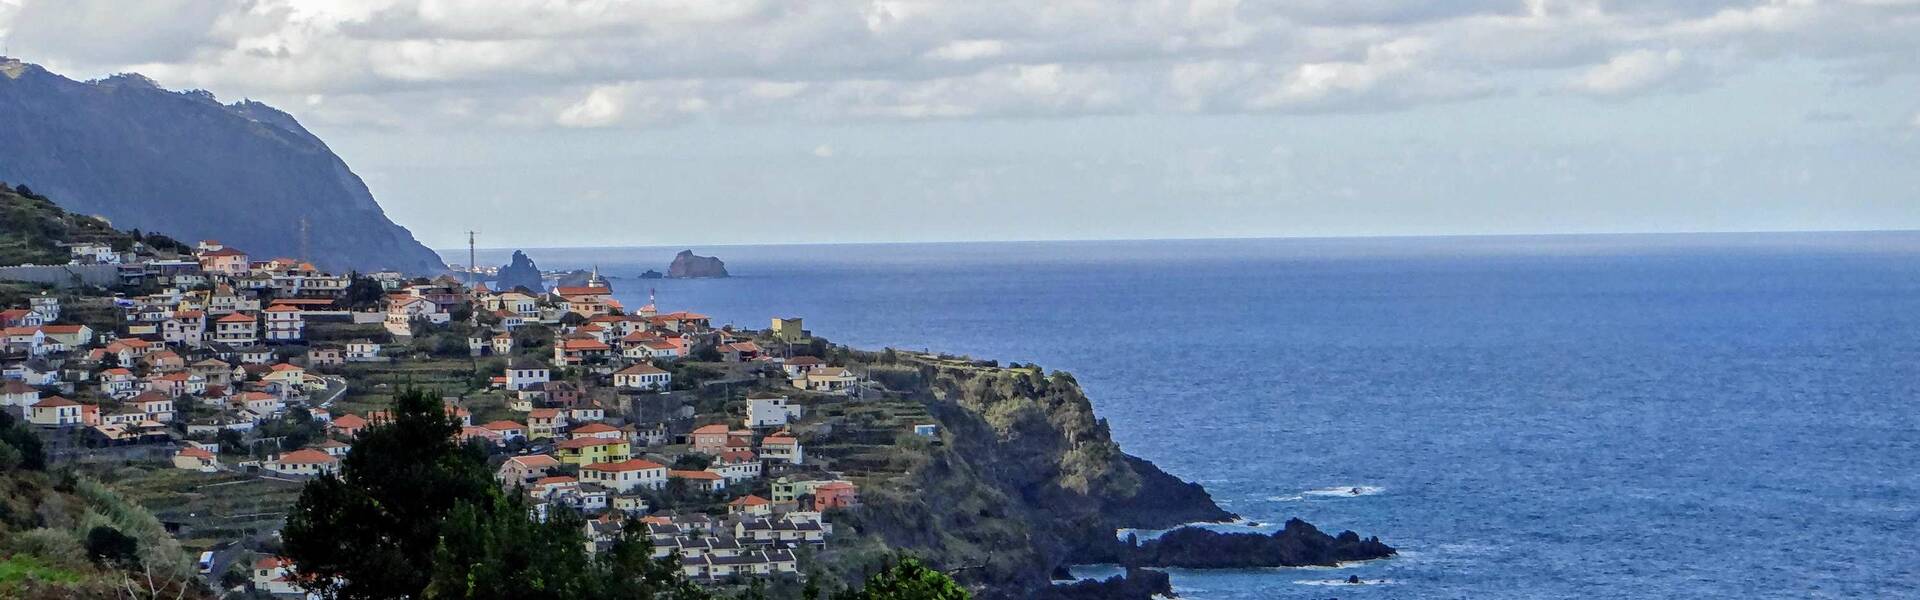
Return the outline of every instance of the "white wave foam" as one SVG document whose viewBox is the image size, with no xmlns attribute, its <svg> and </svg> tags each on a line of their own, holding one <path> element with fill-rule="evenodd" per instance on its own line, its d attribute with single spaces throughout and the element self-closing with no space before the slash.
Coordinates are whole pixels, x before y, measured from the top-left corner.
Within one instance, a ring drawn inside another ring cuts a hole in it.
<svg viewBox="0 0 1920 600">
<path fill-rule="evenodd" d="M 1302 492 L 1303 496 L 1330 497 L 1347 497 L 1376 495 L 1385 491 L 1385 487 L 1357 485 L 1355 486 L 1338 486 L 1314 489 Z"/>
<path fill-rule="evenodd" d="M 1340 587 L 1353 586 L 1384 585 L 1393 585 L 1399 583 L 1397 580 L 1383 579 L 1363 580 L 1359 583 L 1351 583 L 1345 579 L 1332 579 L 1330 580 L 1297 580 L 1293 582 L 1298 585 Z"/>
</svg>

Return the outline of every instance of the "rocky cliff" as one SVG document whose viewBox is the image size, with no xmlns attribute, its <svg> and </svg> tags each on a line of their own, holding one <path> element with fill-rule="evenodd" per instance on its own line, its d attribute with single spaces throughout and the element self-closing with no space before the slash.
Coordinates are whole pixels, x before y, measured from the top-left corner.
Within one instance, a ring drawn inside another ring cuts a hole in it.
<svg viewBox="0 0 1920 600">
<path fill-rule="evenodd" d="M 536 264 L 524 252 L 515 250 L 509 263 L 500 267 L 492 288 L 503 291 L 524 288 L 537 294 L 544 291 L 542 273 Z"/>
<path fill-rule="evenodd" d="M 862 556 L 873 556 L 883 549 L 907 550 L 928 559 L 985 598 L 1032 598 L 1054 593 L 1049 579 L 1054 568 L 1114 556 L 1123 549 L 1115 534 L 1118 528 L 1159 528 L 1187 522 L 1228 520 L 1234 516 L 1216 505 L 1203 489 L 1164 472 L 1148 461 L 1122 453 L 1071 375 L 1028 367 L 1011 369 L 891 353 L 851 353 L 847 358 L 889 389 L 884 398 L 868 398 L 844 420 L 830 417 L 835 439 L 855 441 L 808 447 L 809 459 L 818 455 L 835 469 L 860 474 L 864 507 L 843 516 L 853 537 L 831 562 L 857 569 Z M 922 411 L 940 428 L 939 444 L 913 436 L 894 437 L 900 426 L 864 416 L 869 409 L 896 414 Z M 1129 590 L 1159 589 L 1153 582 L 1132 581 L 1082 586 L 1068 597 L 1135 598 Z"/>
<path fill-rule="evenodd" d="M 704 257 L 696 255 L 690 250 L 684 250 L 677 254 L 671 264 L 667 273 L 668 278 L 719 278 L 728 277 L 724 262 L 716 257 Z"/>
<path fill-rule="evenodd" d="M 260 257 L 299 255 L 304 238 L 310 260 L 330 270 L 394 268 L 416 274 L 444 271 L 440 258 L 387 218 L 361 179 L 320 140 L 285 113 L 255 101 L 223 104 L 204 91 L 172 92 L 139 75 L 120 75 L 98 81 L 77 82 L 15 59 L 0 58 L 0 181 L 27 184 L 77 213 L 103 215 L 119 228 L 163 233 L 182 240 L 216 239 Z"/>
</svg>

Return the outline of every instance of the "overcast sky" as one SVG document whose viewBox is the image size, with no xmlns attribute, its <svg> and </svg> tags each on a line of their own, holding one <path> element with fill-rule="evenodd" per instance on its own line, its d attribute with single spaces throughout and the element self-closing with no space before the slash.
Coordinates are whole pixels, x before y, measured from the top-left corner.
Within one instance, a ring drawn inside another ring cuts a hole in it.
<svg viewBox="0 0 1920 600">
<path fill-rule="evenodd" d="M 137 70 L 174 89 L 207 88 L 225 101 L 257 98 L 293 113 L 363 175 L 391 217 L 437 248 L 464 245 L 463 230 L 478 228 L 487 247 L 744 243 L 1920 228 L 1920 0 L 1811 1 L 1619 0 L 994 1 L 588 0 L 0 0 L 0 25 L 10 54 L 79 79 Z"/>
</svg>

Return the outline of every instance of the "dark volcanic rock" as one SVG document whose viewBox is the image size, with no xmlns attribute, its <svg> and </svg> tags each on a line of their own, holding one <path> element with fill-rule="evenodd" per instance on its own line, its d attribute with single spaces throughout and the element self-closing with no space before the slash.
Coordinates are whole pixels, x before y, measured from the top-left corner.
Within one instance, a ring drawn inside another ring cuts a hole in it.
<svg viewBox="0 0 1920 600">
<path fill-rule="evenodd" d="M 1219 507 L 1200 484 L 1185 481 L 1165 472 L 1149 461 L 1132 455 L 1124 455 L 1123 459 L 1141 479 L 1140 492 L 1130 497 L 1108 499 L 1103 511 L 1110 518 L 1128 528 L 1147 529 L 1166 529 L 1189 523 L 1208 522 L 1223 522 L 1233 519 L 1235 515 Z"/>
<path fill-rule="evenodd" d="M 725 268 L 724 262 L 716 257 L 704 257 L 695 255 L 691 250 L 684 250 L 676 255 L 667 272 L 667 278 L 721 278 L 729 276 Z"/>
<path fill-rule="evenodd" d="M 501 267 L 496 277 L 495 288 L 502 291 L 523 288 L 536 293 L 544 290 L 541 272 L 535 263 L 521 251 L 514 251 L 509 264 Z"/>
<path fill-rule="evenodd" d="M 1192 527 L 1177 529 L 1140 545 L 1126 555 L 1127 564 L 1138 566 L 1207 569 L 1297 566 L 1332 566 L 1341 562 L 1384 558 L 1396 554 L 1396 550 L 1374 538 L 1363 539 L 1351 531 L 1342 532 L 1338 537 L 1325 534 L 1310 524 L 1296 518 L 1288 520 L 1283 529 L 1270 535 L 1251 533 L 1223 533 Z"/>
<path fill-rule="evenodd" d="M 391 268 L 419 275 L 445 271 L 440 258 L 387 218 L 360 178 L 321 141 L 286 113 L 252 100 L 223 105 L 205 91 L 171 92 L 138 75 L 120 75 L 93 82 L 77 82 L 17 60 L 0 58 L 0 181 L 27 184 L 75 213 L 104 215 L 117 228 L 162 233 L 183 241 L 215 239 L 260 258 L 287 256 L 309 259 L 323 268 L 337 271 Z M 299 256 L 304 238 L 308 256 Z"/>
<path fill-rule="evenodd" d="M 1042 590 L 1034 597 L 1045 600 L 1146 600 L 1156 597 L 1174 597 L 1169 574 L 1158 571 L 1129 567 L 1124 575 L 1102 580 L 1084 580 L 1070 584 L 1056 585 Z"/>
<path fill-rule="evenodd" d="M 664 274 L 658 271 L 649 269 L 638 276 L 642 279 L 660 279 L 664 278 Z"/>
</svg>

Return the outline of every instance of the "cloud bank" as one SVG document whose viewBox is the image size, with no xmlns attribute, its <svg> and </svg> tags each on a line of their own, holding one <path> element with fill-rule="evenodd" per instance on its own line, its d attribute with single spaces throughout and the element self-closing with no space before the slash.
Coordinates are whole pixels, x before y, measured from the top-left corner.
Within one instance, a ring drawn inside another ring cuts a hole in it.
<svg viewBox="0 0 1920 600">
<path fill-rule="evenodd" d="M 138 70 L 171 87 L 205 88 L 226 95 L 301 99 L 315 119 L 382 126 L 469 124 L 577 128 L 645 127 L 697 118 L 752 120 L 1035 118 L 1120 114 L 1380 112 L 1494 96 L 1569 93 L 1613 100 L 1696 89 L 1764 63 L 1807 60 L 1837 80 L 1872 80 L 1915 70 L 1920 0 L 1767 1 L 1539 0 L 1310 0 L 1299 2 L 1061 0 L 1048 2 L 985 0 L 889 0 L 790 2 L 779 0 L 417 0 L 142 0 L 0 0 L 0 26 L 14 54 L 78 74 Z"/>
</svg>

